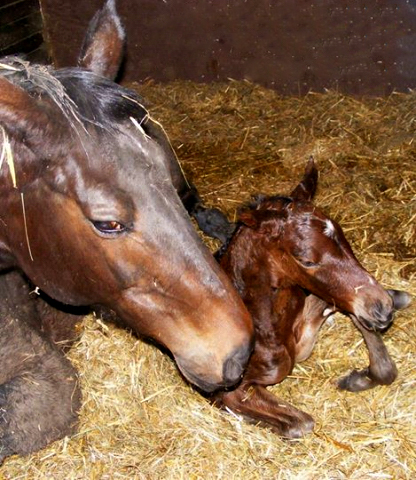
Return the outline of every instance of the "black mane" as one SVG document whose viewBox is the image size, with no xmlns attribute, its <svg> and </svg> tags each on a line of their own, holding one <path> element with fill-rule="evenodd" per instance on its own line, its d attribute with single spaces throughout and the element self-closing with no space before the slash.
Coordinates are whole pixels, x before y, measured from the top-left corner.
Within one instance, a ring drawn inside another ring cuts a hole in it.
<svg viewBox="0 0 416 480">
<path fill-rule="evenodd" d="M 69 97 L 77 105 L 79 114 L 84 121 L 92 123 L 106 129 L 110 128 L 114 128 L 114 123 L 122 121 L 131 117 L 135 118 L 139 123 L 145 119 L 149 114 L 143 103 L 142 97 L 132 90 L 123 87 L 105 78 L 86 70 L 81 70 L 78 68 L 68 68 L 55 71 L 54 76 L 60 81 Z"/>
<path fill-rule="evenodd" d="M 77 68 L 67 68 L 56 70 L 48 66 L 31 64 L 18 57 L 6 57 L 0 60 L 0 75 L 12 83 L 22 88 L 34 97 L 46 97 L 53 101 L 73 126 L 80 122 L 84 128 L 91 124 L 108 131 L 114 130 L 121 121 L 132 117 L 140 124 L 149 114 L 143 104 L 143 99 L 135 92 L 120 86 L 105 78 L 88 71 Z"/>
</svg>

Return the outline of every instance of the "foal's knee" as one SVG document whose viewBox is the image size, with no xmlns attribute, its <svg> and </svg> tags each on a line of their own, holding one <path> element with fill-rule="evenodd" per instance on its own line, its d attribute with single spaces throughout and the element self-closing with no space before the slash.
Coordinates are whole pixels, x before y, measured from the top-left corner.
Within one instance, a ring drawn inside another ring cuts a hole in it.
<svg viewBox="0 0 416 480">
<path fill-rule="evenodd" d="M 397 377 L 398 373 L 397 367 L 394 362 L 390 360 L 389 362 L 385 362 L 382 366 L 376 369 L 370 368 L 369 374 L 374 380 L 378 382 L 379 385 L 389 385 L 393 383 Z"/>
</svg>

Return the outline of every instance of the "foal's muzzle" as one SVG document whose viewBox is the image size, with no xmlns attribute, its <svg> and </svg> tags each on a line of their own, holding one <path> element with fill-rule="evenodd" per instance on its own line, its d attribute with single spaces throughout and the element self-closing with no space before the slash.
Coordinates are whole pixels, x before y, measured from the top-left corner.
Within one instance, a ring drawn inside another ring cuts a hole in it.
<svg viewBox="0 0 416 480">
<path fill-rule="evenodd" d="M 363 326 L 368 330 L 375 330 L 383 332 L 392 324 L 394 312 L 406 308 L 411 302 L 411 296 L 406 292 L 395 290 L 386 290 L 392 301 L 392 304 L 388 306 L 384 304 L 380 301 L 376 301 L 370 313 L 371 317 L 360 315 L 359 314 L 358 319 Z"/>
<path fill-rule="evenodd" d="M 358 319 L 363 326 L 368 330 L 373 331 L 384 331 L 391 325 L 393 318 L 393 310 L 392 306 L 383 305 L 383 303 L 379 301 L 375 302 L 375 303 L 368 316 L 358 316 Z"/>
</svg>

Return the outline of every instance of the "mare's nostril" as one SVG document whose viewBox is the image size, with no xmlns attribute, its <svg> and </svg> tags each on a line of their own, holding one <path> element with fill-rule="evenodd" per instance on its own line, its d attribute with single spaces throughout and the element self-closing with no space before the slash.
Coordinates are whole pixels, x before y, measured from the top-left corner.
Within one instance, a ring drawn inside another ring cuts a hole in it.
<svg viewBox="0 0 416 480">
<path fill-rule="evenodd" d="M 238 382 L 242 375 L 246 365 L 252 349 L 252 343 L 238 349 L 231 354 L 224 363 L 223 370 L 223 379 L 226 386 L 231 386 Z"/>
</svg>

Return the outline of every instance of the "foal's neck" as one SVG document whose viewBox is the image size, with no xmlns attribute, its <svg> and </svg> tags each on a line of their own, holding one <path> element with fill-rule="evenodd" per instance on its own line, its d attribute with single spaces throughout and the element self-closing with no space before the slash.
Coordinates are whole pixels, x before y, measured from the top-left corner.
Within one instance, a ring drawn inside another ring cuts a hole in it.
<svg viewBox="0 0 416 480">
<path fill-rule="evenodd" d="M 264 235 L 259 234 L 248 227 L 242 226 L 233 237 L 221 261 L 221 265 L 234 284 L 253 318 L 257 341 L 263 344 L 284 345 L 294 359 L 293 325 L 304 305 L 305 295 L 300 287 L 296 285 L 284 271 L 284 267 L 272 263 L 272 255 L 271 248 L 268 238 Z"/>
<path fill-rule="evenodd" d="M 250 294 L 250 290 L 268 292 L 271 288 L 270 268 L 266 242 L 264 236 L 243 225 L 237 229 L 220 261 L 220 265 L 227 273 L 243 300 Z"/>
<path fill-rule="evenodd" d="M 297 292 L 303 289 L 291 280 L 290 274 L 285 271 L 284 265 L 276 256 L 276 244 L 272 250 L 271 242 L 266 235 L 261 234 L 246 226 L 242 225 L 237 229 L 220 261 L 221 266 L 228 275 L 237 290 L 244 301 L 252 303 L 257 298 L 264 301 L 267 297 L 273 304 L 284 291 Z"/>
</svg>

